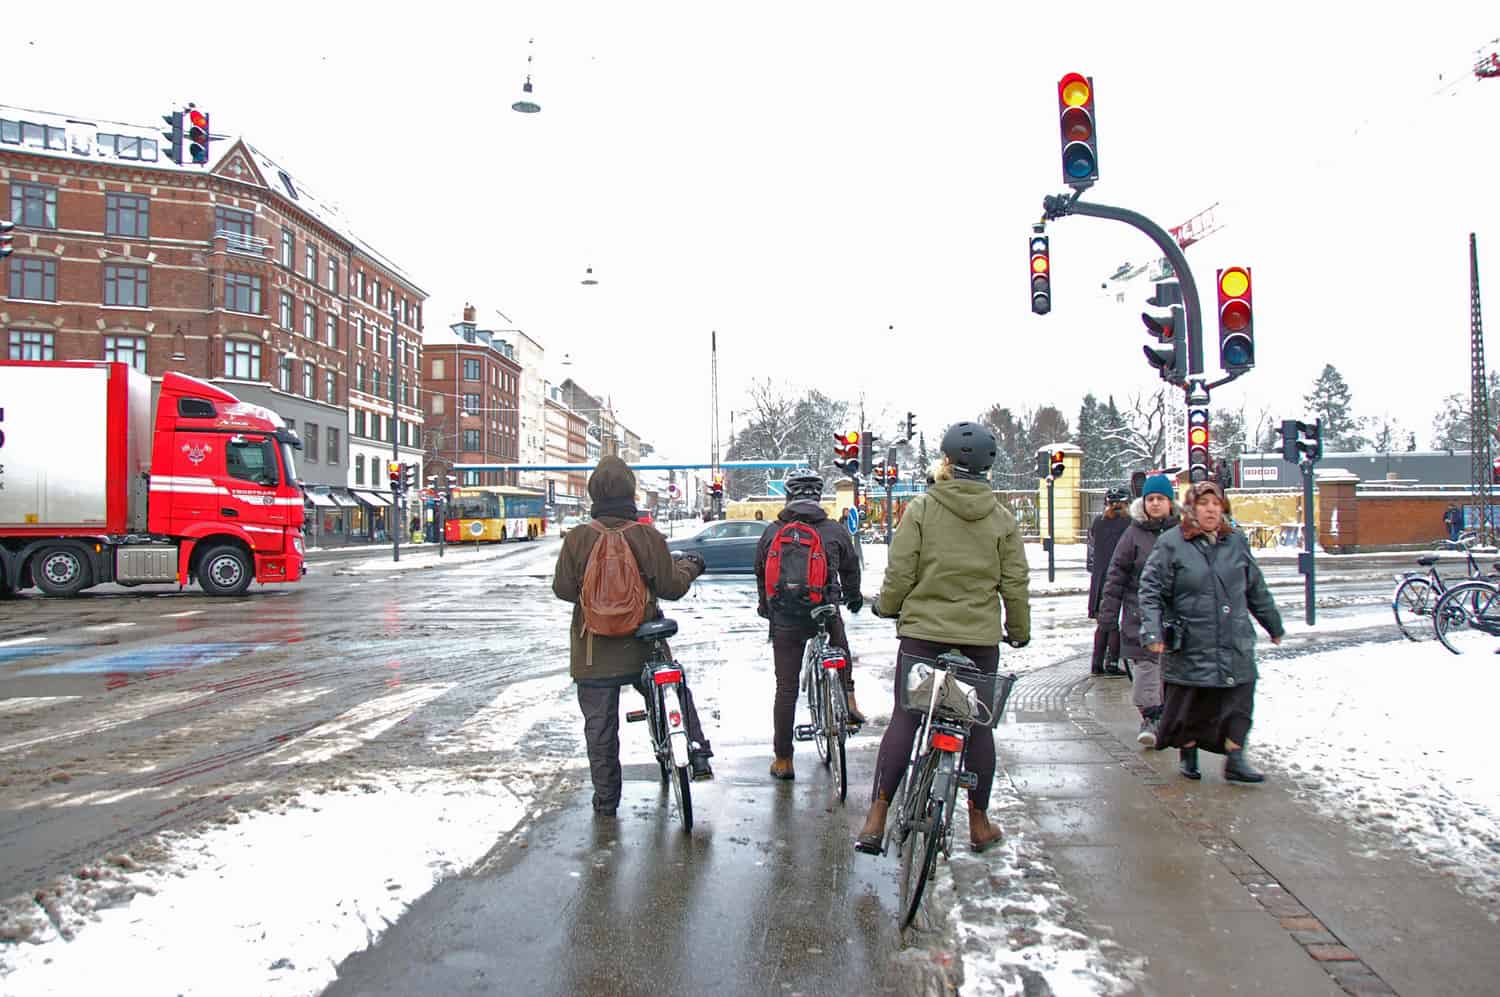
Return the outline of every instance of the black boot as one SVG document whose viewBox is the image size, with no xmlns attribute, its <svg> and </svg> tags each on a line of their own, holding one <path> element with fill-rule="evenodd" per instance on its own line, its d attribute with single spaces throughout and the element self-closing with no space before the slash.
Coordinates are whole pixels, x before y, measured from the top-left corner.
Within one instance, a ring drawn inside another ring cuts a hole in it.
<svg viewBox="0 0 1500 997">
<path fill-rule="evenodd" d="M 1227 750 L 1224 771 L 1225 781 L 1245 783 L 1262 783 L 1265 778 L 1264 774 L 1250 767 L 1244 756 L 1244 749 Z"/>
<path fill-rule="evenodd" d="M 1195 781 L 1201 779 L 1201 772 L 1198 765 L 1198 751 L 1196 747 L 1179 749 L 1180 762 L 1179 771 L 1185 777 Z"/>
</svg>

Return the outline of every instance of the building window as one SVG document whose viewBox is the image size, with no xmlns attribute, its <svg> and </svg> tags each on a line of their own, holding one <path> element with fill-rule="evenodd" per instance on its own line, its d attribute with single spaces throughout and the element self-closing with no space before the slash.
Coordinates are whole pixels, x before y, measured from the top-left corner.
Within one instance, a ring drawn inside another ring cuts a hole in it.
<svg viewBox="0 0 1500 997">
<path fill-rule="evenodd" d="M 477 359 L 463 359 L 463 375 L 465 380 L 476 381 L 481 379 L 480 361 Z"/>
<path fill-rule="evenodd" d="M 365 272 L 361 271 L 356 274 L 357 294 L 360 299 L 366 300 L 366 277 Z"/>
<path fill-rule="evenodd" d="M 295 233 L 291 228 L 283 226 L 281 236 L 280 261 L 282 266 L 288 269 L 293 269 L 295 262 Z"/>
<path fill-rule="evenodd" d="M 365 485 L 365 460 L 363 456 L 357 456 L 354 458 L 355 478 L 355 485 Z"/>
<path fill-rule="evenodd" d="M 305 253 L 305 276 L 316 282 L 318 274 L 318 249 L 310 243 L 306 246 Z"/>
<path fill-rule="evenodd" d="M 26 183 L 11 183 L 11 222 L 27 227 L 55 229 L 57 225 L 57 191 L 55 187 Z"/>
<path fill-rule="evenodd" d="M 381 370 L 377 369 L 373 371 L 373 394 L 377 397 L 383 397 L 383 374 Z"/>
<path fill-rule="evenodd" d="M 432 363 L 432 376 L 436 379 L 442 379 L 445 375 L 445 364 L 443 359 L 439 358 L 435 358 Z"/>
<path fill-rule="evenodd" d="M 293 322 L 293 303 L 291 294 L 283 291 L 280 296 L 279 325 L 284 328 L 290 330 L 294 329 Z"/>
<path fill-rule="evenodd" d="M 365 373 L 365 368 L 363 364 L 356 364 L 355 373 L 355 386 L 358 391 L 363 392 L 367 392 L 367 385 Z"/>
<path fill-rule="evenodd" d="M 225 344 L 225 360 L 224 377 L 248 380 L 260 380 L 261 347 L 258 343 L 236 340 L 228 340 Z"/>
<path fill-rule="evenodd" d="M 9 335 L 9 360 L 50 361 L 54 359 L 54 337 L 52 333 L 12 330 Z"/>
<path fill-rule="evenodd" d="M 328 263 L 328 289 L 336 294 L 338 290 L 339 270 L 339 264 L 337 258 L 330 256 Z"/>
<path fill-rule="evenodd" d="M 110 265 L 104 265 L 104 302 L 105 306 L 136 307 L 143 308 L 148 307 L 149 270 L 145 267 Z"/>
<path fill-rule="evenodd" d="M 325 378 L 325 401 L 331 404 L 336 403 L 337 374 L 332 371 L 326 371 L 324 376 Z"/>
<path fill-rule="evenodd" d="M 94 141 L 101 151 L 109 153 L 120 159 L 155 162 L 158 158 L 158 146 L 156 140 L 139 137 L 97 132 Z"/>
<path fill-rule="evenodd" d="M 110 235 L 137 238 L 147 238 L 149 227 L 149 203 L 146 197 L 121 194 L 106 194 L 106 233 Z"/>
<path fill-rule="evenodd" d="M 303 394 L 310 399 L 316 399 L 317 377 L 317 369 L 315 365 L 304 361 L 303 366 Z"/>
<path fill-rule="evenodd" d="M 65 129 L 55 126 L 46 126 L 30 122 L 9 120 L 0 120 L 0 141 L 11 144 L 19 144 L 58 151 L 67 151 L 67 139 Z"/>
<path fill-rule="evenodd" d="M 326 316 L 325 341 L 326 345 L 335 349 L 338 345 L 336 318 L 331 312 Z"/>
<path fill-rule="evenodd" d="M 433 414 L 444 414 L 444 397 L 440 394 L 433 393 L 431 401 L 431 409 Z"/>
<path fill-rule="evenodd" d="M 362 438 L 367 438 L 367 417 L 365 412 L 361 410 L 355 410 L 354 415 L 353 431 L 355 436 Z"/>
<path fill-rule="evenodd" d="M 226 273 L 224 277 L 225 295 L 224 308 L 229 311 L 259 315 L 261 311 L 261 278 L 255 275 L 235 273 Z"/>
<path fill-rule="evenodd" d="M 372 282 L 374 302 L 378 309 L 381 301 L 381 293 L 380 282 L 378 278 L 374 278 Z"/>
<path fill-rule="evenodd" d="M 480 471 L 464 470 L 463 475 L 464 480 L 463 483 L 466 486 L 476 486 L 480 484 Z"/>
<path fill-rule="evenodd" d="M 315 339 L 317 328 L 317 316 L 316 307 L 310 302 L 304 302 L 303 319 L 303 335 L 310 339 Z"/>
<path fill-rule="evenodd" d="M 217 233 L 227 233 L 233 236 L 252 237 L 254 233 L 253 217 L 252 213 L 220 206 L 216 206 L 215 211 L 215 227 Z"/>
<path fill-rule="evenodd" d="M 290 356 L 283 356 L 279 362 L 279 386 L 282 391 L 288 393 L 292 392 L 292 382 L 293 378 L 292 371 L 293 362 Z"/>
<path fill-rule="evenodd" d="M 339 435 L 339 429 L 332 427 L 328 427 L 327 433 L 326 462 L 331 465 L 339 464 L 341 460 L 341 453 Z"/>
<path fill-rule="evenodd" d="M 411 424 L 406 422 L 401 422 L 400 427 L 401 445 L 408 446 L 411 444 Z"/>
<path fill-rule="evenodd" d="M 356 315 L 353 317 L 355 346 L 360 349 L 364 349 L 364 326 L 362 317 Z"/>
<path fill-rule="evenodd" d="M 56 301 L 56 260 L 48 258 L 11 256 L 9 271 L 9 297 L 13 298 L 46 301 Z"/>
<path fill-rule="evenodd" d="M 307 423 L 305 427 L 304 450 L 305 459 L 309 462 L 319 462 L 319 427 L 312 423 Z"/>
<path fill-rule="evenodd" d="M 479 413 L 482 408 L 480 396 L 478 393 L 465 393 L 463 396 L 463 411 L 466 413 Z"/>
<path fill-rule="evenodd" d="M 123 362 L 142 372 L 146 372 L 147 368 L 146 340 L 142 337 L 126 336 L 105 336 L 104 357 L 105 361 Z"/>
<path fill-rule="evenodd" d="M 476 429 L 465 429 L 463 432 L 463 448 L 465 451 L 476 452 L 480 450 L 480 430 Z"/>
</svg>

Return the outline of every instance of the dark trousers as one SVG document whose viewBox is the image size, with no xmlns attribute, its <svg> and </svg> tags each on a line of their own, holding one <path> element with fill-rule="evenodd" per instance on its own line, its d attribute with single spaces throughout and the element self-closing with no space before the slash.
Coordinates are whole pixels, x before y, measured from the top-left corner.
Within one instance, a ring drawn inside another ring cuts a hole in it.
<svg viewBox="0 0 1500 997">
<path fill-rule="evenodd" d="M 878 798 L 892 800 L 906 770 L 920 721 L 917 714 L 902 708 L 898 688 L 889 725 L 881 741 L 876 763 L 875 790 Z M 969 728 L 965 768 L 977 776 L 977 785 L 969 794 L 970 805 L 982 811 L 987 808 L 996 765 L 996 754 L 993 732 L 987 724 L 974 724 Z M 932 660 L 951 649 L 954 645 L 904 637 L 900 639 L 899 653 Z M 956 649 L 972 660 L 981 671 L 990 674 L 998 672 L 999 646 L 987 646 L 960 646 Z"/>
<path fill-rule="evenodd" d="M 1120 660 L 1121 634 L 1119 627 L 1114 627 L 1107 630 L 1101 627 L 1096 627 L 1093 643 L 1093 649 L 1091 663 L 1091 673 L 1100 674 L 1103 666 L 1106 661 L 1113 664 Z"/>
<path fill-rule="evenodd" d="M 798 700 L 802 660 L 806 644 L 816 631 L 812 626 L 802 627 L 773 626 L 771 630 L 776 684 L 773 712 L 773 749 L 775 757 L 784 759 L 793 757 L 793 730 L 796 704 Z M 852 655 L 841 614 L 835 613 L 828 625 L 830 646 L 842 648 L 848 661 L 841 674 L 846 694 L 853 692 Z"/>
<path fill-rule="evenodd" d="M 635 681 L 616 686 L 577 685 L 577 696 L 584 718 L 585 739 L 594 789 L 593 806 L 596 811 L 613 811 L 619 804 L 622 786 L 621 768 L 619 758 L 619 701 L 621 689 L 628 686 L 642 691 Z M 712 755 L 711 747 L 703 732 L 691 693 L 685 681 L 678 687 L 691 749 L 694 754 Z"/>
</svg>

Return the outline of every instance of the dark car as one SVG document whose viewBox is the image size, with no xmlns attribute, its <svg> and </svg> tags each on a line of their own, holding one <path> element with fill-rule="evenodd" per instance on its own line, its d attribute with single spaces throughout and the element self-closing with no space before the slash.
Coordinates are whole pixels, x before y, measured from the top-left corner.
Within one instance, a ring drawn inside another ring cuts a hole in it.
<svg viewBox="0 0 1500 997">
<path fill-rule="evenodd" d="M 703 558 L 706 572 L 729 573 L 753 573 L 758 543 L 768 523 L 754 520 L 727 520 L 711 522 L 691 536 L 667 541 L 669 550 L 695 553 Z"/>
</svg>

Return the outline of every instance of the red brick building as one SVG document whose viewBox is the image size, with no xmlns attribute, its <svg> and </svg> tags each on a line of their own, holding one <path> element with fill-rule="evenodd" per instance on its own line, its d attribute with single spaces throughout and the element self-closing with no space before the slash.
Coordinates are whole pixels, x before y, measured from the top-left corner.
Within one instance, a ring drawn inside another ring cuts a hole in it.
<svg viewBox="0 0 1500 997">
<path fill-rule="evenodd" d="M 514 345 L 491 330 L 478 329 L 473 306 L 465 306 L 463 320 L 444 332 L 432 331 L 425 335 L 422 364 L 422 397 L 424 404 L 426 461 L 430 470 L 441 482 L 457 463 L 519 463 L 521 366 L 516 359 Z M 516 485 L 518 475 L 515 471 L 457 472 L 458 485 Z"/>
<path fill-rule="evenodd" d="M 158 380 L 169 369 L 221 383 L 239 397 L 274 410 L 298 431 L 305 443 L 298 468 L 314 505 L 314 543 L 368 535 L 391 518 L 384 469 L 393 437 L 404 441 L 401 460 L 420 462 L 416 393 L 424 294 L 406 275 L 355 236 L 341 217 L 269 158 L 242 140 L 222 144 L 213 168 L 181 167 L 167 159 L 157 130 L 0 106 L 0 211 L 16 223 L 14 256 L 5 261 L 0 321 L 10 359 L 108 359 L 130 363 Z M 390 419 L 392 352 L 403 366 L 399 421 Z M 392 306 L 400 334 L 392 344 Z"/>
</svg>

